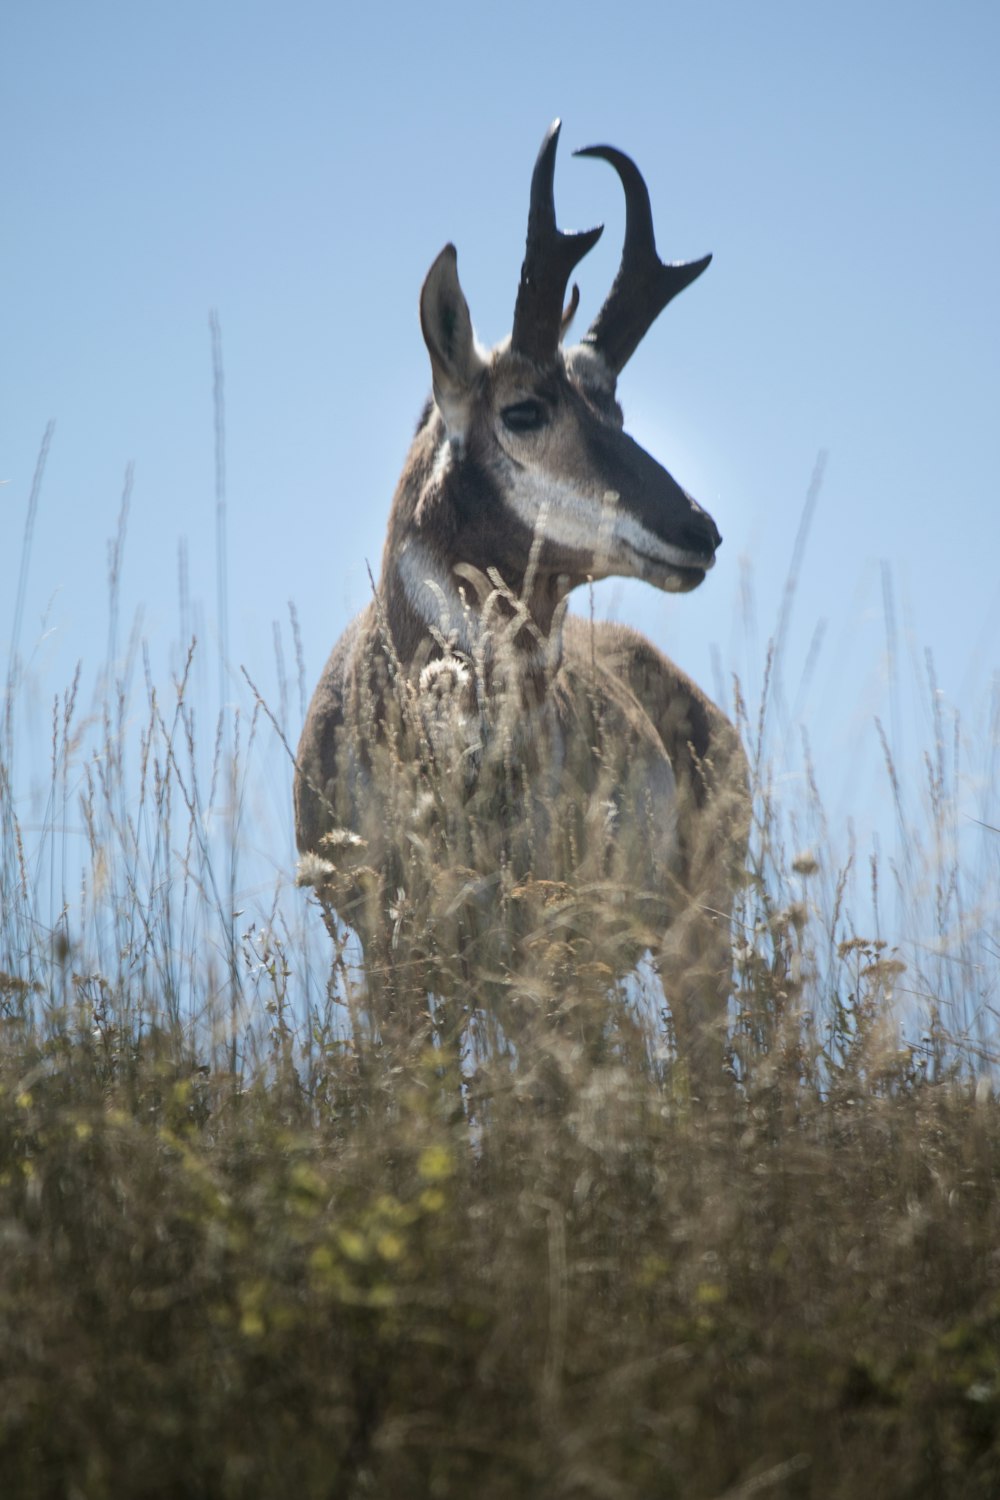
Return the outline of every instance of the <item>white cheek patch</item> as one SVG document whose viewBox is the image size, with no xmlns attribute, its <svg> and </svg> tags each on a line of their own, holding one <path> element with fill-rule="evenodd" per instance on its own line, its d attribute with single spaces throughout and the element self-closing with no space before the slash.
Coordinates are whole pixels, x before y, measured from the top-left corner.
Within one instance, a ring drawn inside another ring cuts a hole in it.
<svg viewBox="0 0 1000 1500">
<path fill-rule="evenodd" d="M 540 530 L 544 539 L 585 555 L 593 553 L 601 538 L 602 520 L 609 545 L 612 533 L 605 513 L 613 513 L 617 498 L 610 491 L 608 504 L 594 495 L 586 493 L 582 486 L 564 482 L 554 477 L 510 465 L 505 484 L 500 485 L 502 497 L 520 521 L 534 534 Z"/>
<path fill-rule="evenodd" d="M 621 570 L 642 574 L 641 561 L 651 561 L 674 567 L 709 566 L 704 556 L 668 543 L 655 535 L 633 514 L 622 507 L 619 495 L 611 489 L 599 494 L 580 483 L 567 482 L 549 474 L 511 468 L 507 485 L 501 487 L 508 504 L 523 524 L 534 532 L 540 522 L 545 540 L 592 559 L 595 574 Z"/>
</svg>

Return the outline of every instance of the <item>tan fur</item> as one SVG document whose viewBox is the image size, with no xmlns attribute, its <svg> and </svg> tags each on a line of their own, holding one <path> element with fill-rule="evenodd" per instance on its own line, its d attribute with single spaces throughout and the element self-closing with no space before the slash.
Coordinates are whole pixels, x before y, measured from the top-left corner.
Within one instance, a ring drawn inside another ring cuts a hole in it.
<svg viewBox="0 0 1000 1500">
<path fill-rule="evenodd" d="M 625 573 L 677 592 L 700 584 L 721 540 L 713 523 L 659 464 L 623 433 L 614 372 L 588 342 L 538 364 L 504 344 L 488 355 L 478 349 L 450 245 L 432 266 L 421 297 L 421 323 L 431 363 L 435 399 L 417 432 L 393 502 L 376 598 L 338 641 L 313 697 L 299 747 L 295 790 L 296 830 L 306 883 L 363 938 L 371 983 L 408 965 L 396 995 L 470 987 L 468 1005 L 521 991 L 541 947 L 620 975 L 650 948 L 656 956 L 682 1053 L 696 1077 L 719 1076 L 729 985 L 729 924 L 734 874 L 743 856 L 747 823 L 745 763 L 737 734 L 701 691 L 644 638 L 626 627 L 564 619 L 567 594 L 588 578 Z"/>
</svg>

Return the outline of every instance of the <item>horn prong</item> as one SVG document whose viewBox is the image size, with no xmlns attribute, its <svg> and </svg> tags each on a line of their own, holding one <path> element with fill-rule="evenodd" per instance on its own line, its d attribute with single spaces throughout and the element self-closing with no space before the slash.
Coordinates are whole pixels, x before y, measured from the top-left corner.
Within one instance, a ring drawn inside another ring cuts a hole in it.
<svg viewBox="0 0 1000 1500">
<path fill-rule="evenodd" d="M 564 299 L 568 282 L 574 268 L 600 237 L 604 226 L 575 233 L 564 233 L 557 228 L 554 201 L 554 169 L 561 123 L 557 118 L 547 131 L 537 158 L 532 178 L 526 248 L 515 308 L 511 347 L 539 364 L 550 363 L 556 355 L 561 332 Z"/>
<path fill-rule="evenodd" d="M 711 254 L 691 262 L 662 263 L 656 250 L 649 191 L 639 169 L 629 156 L 613 147 L 601 145 L 579 149 L 573 155 L 606 160 L 617 171 L 626 197 L 626 231 L 620 267 L 606 301 L 583 339 L 600 352 L 615 374 L 620 373 L 653 322 L 669 301 L 693 282 L 709 266 Z"/>
</svg>

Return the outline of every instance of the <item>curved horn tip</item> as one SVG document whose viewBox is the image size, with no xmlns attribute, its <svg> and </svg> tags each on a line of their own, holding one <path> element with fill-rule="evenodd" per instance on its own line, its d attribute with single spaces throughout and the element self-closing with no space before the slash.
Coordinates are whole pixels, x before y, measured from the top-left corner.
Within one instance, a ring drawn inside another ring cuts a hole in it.
<svg viewBox="0 0 1000 1500">
<path fill-rule="evenodd" d="M 655 243 L 649 190 L 641 171 L 631 157 L 617 148 L 606 145 L 596 145 L 583 148 L 574 152 L 574 156 L 605 160 L 612 167 L 618 176 L 625 193 L 626 201 L 626 240 L 636 238 L 655 254 Z"/>
<path fill-rule="evenodd" d="M 561 119 L 557 117 L 549 127 L 544 136 L 536 160 L 533 177 L 533 182 L 537 180 L 554 181 L 554 171 L 556 154 L 561 127 Z"/>
<path fill-rule="evenodd" d="M 598 144 L 575 149 L 572 153 L 574 157 L 592 157 L 610 160 L 617 158 L 632 161 L 618 148 L 603 144 Z"/>
<path fill-rule="evenodd" d="M 539 161 L 550 154 L 554 156 L 561 130 L 561 120 L 558 116 L 553 121 L 544 134 L 538 155 Z"/>
</svg>

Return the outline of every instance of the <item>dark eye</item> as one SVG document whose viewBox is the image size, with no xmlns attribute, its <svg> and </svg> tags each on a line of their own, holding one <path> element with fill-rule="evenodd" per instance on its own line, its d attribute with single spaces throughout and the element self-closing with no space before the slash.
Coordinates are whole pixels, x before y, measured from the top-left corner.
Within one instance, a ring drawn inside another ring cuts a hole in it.
<svg viewBox="0 0 1000 1500">
<path fill-rule="evenodd" d="M 502 421 L 509 430 L 515 433 L 524 433 L 536 431 L 547 425 L 550 417 L 546 408 L 539 400 L 528 399 L 503 408 L 501 412 Z"/>
</svg>

